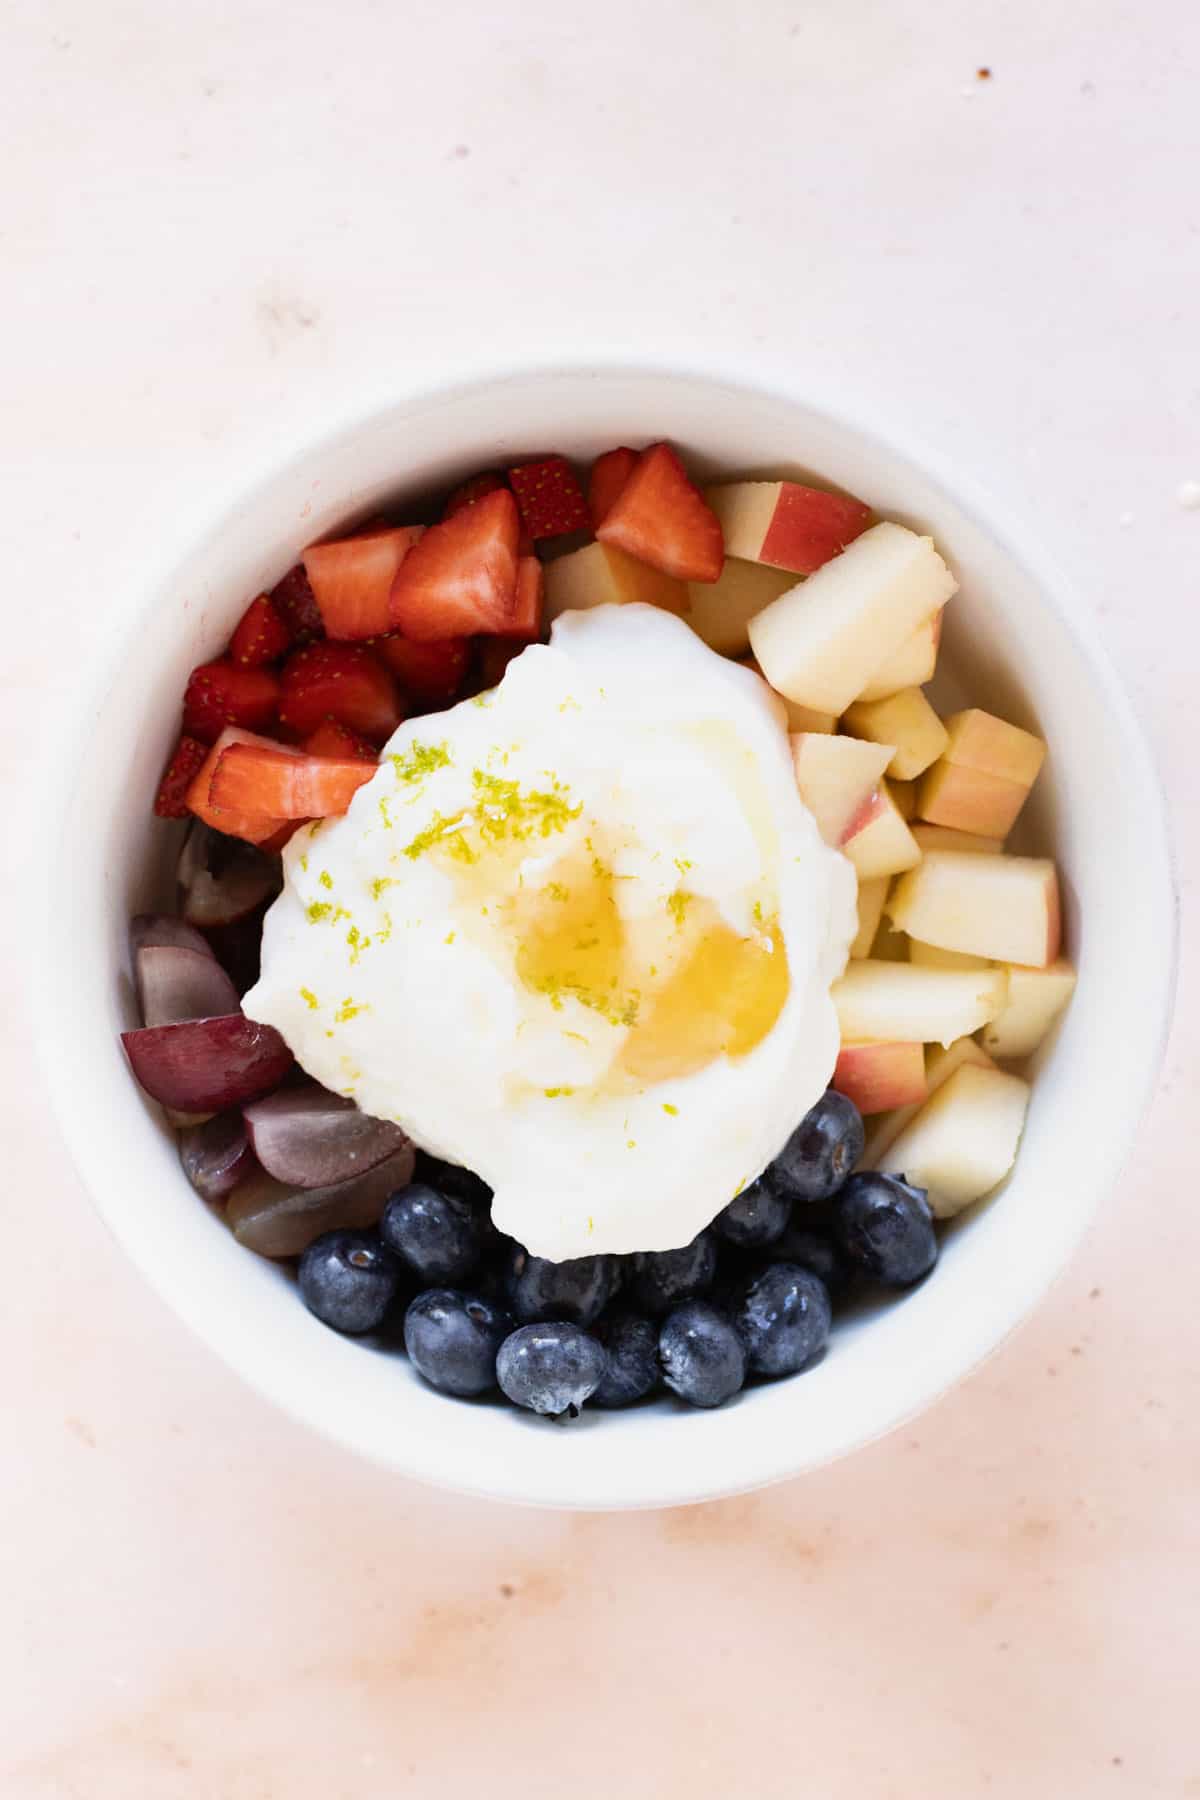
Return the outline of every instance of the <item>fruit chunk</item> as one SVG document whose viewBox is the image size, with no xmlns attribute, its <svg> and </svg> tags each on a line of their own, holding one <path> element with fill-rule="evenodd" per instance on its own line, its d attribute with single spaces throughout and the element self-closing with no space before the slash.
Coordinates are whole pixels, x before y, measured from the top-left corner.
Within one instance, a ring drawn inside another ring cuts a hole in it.
<svg viewBox="0 0 1200 1800">
<path fill-rule="evenodd" d="M 624 445 L 598 457 L 592 465 L 588 487 L 588 503 L 593 529 L 597 528 L 607 516 L 638 461 L 638 452 Z"/>
<path fill-rule="evenodd" d="M 1004 971 L 957 972 L 920 968 L 907 963 L 870 960 L 852 962 L 831 989 L 843 1041 L 875 1039 L 891 1042 L 951 1043 L 957 1038 L 972 1033 L 999 1013 L 1005 1002 L 1008 978 Z"/>
<path fill-rule="evenodd" d="M 905 1179 L 926 1189 L 935 1217 L 949 1218 L 996 1187 L 1012 1167 L 1022 1132 L 1030 1093 L 1029 1084 L 1010 1073 L 965 1064 L 951 1074 L 880 1157 L 879 1169 L 904 1173 Z"/>
<path fill-rule="evenodd" d="M 909 686 L 921 686 L 932 679 L 935 672 L 942 628 L 942 612 L 940 608 L 920 624 L 873 674 L 858 697 L 861 701 L 869 702 L 884 698 Z"/>
<path fill-rule="evenodd" d="M 150 946 L 186 947 L 203 955 L 208 953 L 209 947 L 205 936 L 191 924 L 176 915 L 162 914 L 141 914 L 134 916 L 130 923 L 130 946 L 135 958 L 140 949 Z"/>
<path fill-rule="evenodd" d="M 1013 964 L 1008 965 L 1009 987 L 1007 1005 L 984 1029 L 982 1036 L 985 1047 L 997 1058 L 1015 1058 L 1027 1056 L 1036 1050 L 1069 1001 L 1076 985 L 1076 972 L 1064 958 L 1044 968 L 1031 968 Z"/>
<path fill-rule="evenodd" d="M 407 1144 L 401 1151 L 351 1179 L 332 1186 L 297 1190 L 260 1170 L 237 1188 L 228 1201 L 225 1216 L 239 1243 L 261 1255 L 274 1258 L 296 1256 L 327 1231 L 340 1228 L 364 1228 L 376 1224 L 389 1195 L 411 1181 L 415 1153 Z"/>
<path fill-rule="evenodd" d="M 926 944 L 917 939 L 908 939 L 909 945 L 908 961 L 920 966 L 935 968 L 979 969 L 990 966 L 989 961 L 975 956 Z"/>
<path fill-rule="evenodd" d="M 146 944 L 135 952 L 135 980 L 144 1027 L 157 1027 L 188 1020 L 220 1016 L 238 1011 L 239 998 L 233 984 L 206 944 L 203 951 L 177 946 Z"/>
<path fill-rule="evenodd" d="M 792 584 L 786 573 L 771 568 L 729 558 L 716 582 L 689 584 L 687 591 L 690 604 L 687 622 L 709 647 L 727 656 L 740 656 L 748 649 L 748 621 Z"/>
<path fill-rule="evenodd" d="M 834 847 L 841 846 L 877 812 L 876 796 L 882 773 L 892 755 L 892 746 L 870 744 L 857 739 L 804 732 L 790 737 L 796 783 L 802 799 L 815 818 L 824 841 Z"/>
<path fill-rule="evenodd" d="M 507 485 L 503 476 L 496 472 L 487 471 L 472 477 L 453 490 L 446 503 L 442 518 L 450 518 L 492 493 L 504 490 Z"/>
<path fill-rule="evenodd" d="M 291 645 L 292 635 L 288 625 L 269 595 L 263 593 L 251 601 L 231 636 L 228 656 L 234 664 L 247 667 L 263 666 L 278 660 Z"/>
<path fill-rule="evenodd" d="M 209 744 L 213 743 L 227 725 L 258 731 L 274 723 L 279 701 L 279 682 L 274 673 L 264 669 L 238 667 L 224 659 L 195 667 L 190 675 L 185 692 L 183 710 L 183 734 Z"/>
<path fill-rule="evenodd" d="M 237 1110 L 231 1110 L 183 1130 L 180 1139 L 180 1156 L 185 1175 L 195 1190 L 207 1201 L 216 1202 L 227 1197 L 237 1185 L 252 1174 L 255 1163 L 241 1115 Z"/>
<path fill-rule="evenodd" d="M 987 837 L 915 821 L 912 826 L 913 836 L 924 855 L 936 850 L 946 850 L 964 853 L 991 854 L 1002 854 L 1004 850 L 1004 839 Z"/>
<path fill-rule="evenodd" d="M 508 490 L 500 488 L 430 528 L 402 561 L 391 588 L 390 626 L 416 642 L 506 629 L 512 623 L 516 591 L 519 520 L 515 499 Z"/>
<path fill-rule="evenodd" d="M 864 1116 L 923 1101 L 927 1092 L 923 1043 L 915 1041 L 866 1042 L 842 1043 L 830 1084 L 852 1101 Z"/>
<path fill-rule="evenodd" d="M 237 1012 L 122 1033 L 121 1040 L 137 1080 L 151 1096 L 172 1110 L 194 1114 L 213 1113 L 251 1100 L 277 1087 L 292 1064 L 292 1054 L 279 1032 Z"/>
<path fill-rule="evenodd" d="M 919 793 L 920 816 L 933 823 L 1003 839 L 1011 829 L 1041 768 L 1046 748 L 1042 740 L 979 709 L 969 709 L 946 719 L 948 741 L 941 759 L 924 778 Z"/>
<path fill-rule="evenodd" d="M 240 812 L 213 805 L 210 792 L 212 777 L 224 752 L 233 745 L 249 745 L 283 755 L 301 754 L 273 740 L 231 726 L 220 734 L 188 790 L 187 799 L 188 809 L 200 820 L 222 836 L 243 839 L 248 843 L 261 844 L 271 839 L 287 821 L 257 812 Z"/>
<path fill-rule="evenodd" d="M 545 569 L 547 610 L 551 619 L 572 608 L 581 610 L 606 604 L 646 603 L 682 616 L 689 614 L 689 588 L 682 582 L 608 544 L 597 543 L 550 562 Z"/>
<path fill-rule="evenodd" d="M 794 733 L 812 732 L 828 735 L 836 731 L 837 721 L 836 715 L 818 711 L 802 706 L 771 688 L 756 660 L 751 656 L 742 658 L 742 666 L 747 667 L 761 679 L 784 710 L 789 732 Z"/>
<path fill-rule="evenodd" d="M 947 1046 L 929 1045 L 925 1051 L 925 1071 L 928 1097 L 932 1097 L 957 1069 L 965 1064 L 992 1070 L 997 1066 L 973 1036 L 964 1036 Z M 859 1166 L 868 1169 L 876 1168 L 880 1159 L 919 1110 L 919 1104 L 910 1104 L 875 1119 L 866 1136 L 866 1142 Z"/>
<path fill-rule="evenodd" d="M 860 880 L 892 875 L 911 868 L 919 861 L 920 851 L 896 805 L 887 782 L 882 780 L 867 805 L 854 820 L 849 834 L 840 846 L 854 866 Z"/>
<path fill-rule="evenodd" d="M 840 714 L 860 695 L 873 673 L 929 613 L 951 597 L 958 585 L 930 540 L 896 524 L 885 522 L 872 527 L 809 578 L 786 592 L 749 623 L 751 648 L 772 686 L 799 703 Z"/>
<path fill-rule="evenodd" d="M 864 531 L 871 509 L 860 501 L 788 481 L 748 481 L 717 485 L 706 490 L 706 497 L 721 524 L 727 555 L 801 574 L 811 573 L 831 559 Z"/>
<path fill-rule="evenodd" d="M 274 818 L 305 820 L 345 814 L 355 793 L 375 776 L 376 768 L 359 757 L 341 758 L 289 754 L 283 751 L 242 744 L 224 749 L 211 776 L 210 799 L 213 806 L 236 812 L 268 814 Z"/>
<path fill-rule="evenodd" d="M 903 689 L 888 698 L 873 702 L 856 702 L 848 708 L 843 721 L 843 727 L 855 737 L 896 746 L 887 773 L 907 782 L 922 773 L 943 753 L 948 741 L 947 731 L 920 688 L 915 686 Z"/>
<path fill-rule="evenodd" d="M 858 931 L 850 947 L 849 955 L 852 959 L 859 960 L 868 957 L 879 927 L 890 881 L 888 876 L 859 880 L 857 896 Z"/>
<path fill-rule="evenodd" d="M 303 563 L 296 563 L 271 591 L 270 598 L 289 629 L 293 643 L 301 646 L 323 636 L 323 623 Z"/>
<path fill-rule="evenodd" d="M 391 674 L 361 645 L 320 642 L 292 654 L 281 673 L 280 720 L 303 739 L 330 717 L 376 745 L 386 741 L 403 717 Z"/>
<path fill-rule="evenodd" d="M 417 643 L 395 633 L 379 638 L 372 646 L 374 653 L 394 673 L 405 695 L 421 702 L 445 701 L 454 698 L 462 686 L 470 659 L 470 638 L 454 637 Z"/>
<path fill-rule="evenodd" d="M 1036 780 L 1046 754 L 1046 746 L 1043 740 L 978 708 L 970 708 L 947 717 L 948 744 L 944 754 L 946 760 L 960 767 L 977 769 L 1030 788 Z"/>
<path fill-rule="evenodd" d="M 526 555 L 518 558 L 515 604 L 511 621 L 499 635 L 534 642 L 541 636 L 545 594 L 545 575 L 543 565 L 536 555 Z"/>
<path fill-rule="evenodd" d="M 301 1188 L 329 1187 L 363 1173 L 403 1149 L 409 1140 L 399 1126 L 361 1112 L 352 1100 L 341 1097 L 312 1082 L 280 1089 L 246 1106 L 243 1116 L 253 1149 L 262 1168 L 279 1180 Z"/>
<path fill-rule="evenodd" d="M 597 538 L 682 581 L 715 582 L 723 570 L 724 548 L 720 523 L 699 489 L 691 481 L 678 454 L 666 443 L 654 444 L 641 453 L 634 468 L 597 529 Z"/>
<path fill-rule="evenodd" d="M 379 530 L 309 546 L 304 553 L 304 565 L 328 638 L 339 641 L 363 640 L 388 632 L 390 624 L 390 596 L 395 574 L 414 545 L 423 534 L 422 526 Z"/>
<path fill-rule="evenodd" d="M 318 757 L 355 758 L 374 764 L 379 760 L 375 748 L 344 726 L 333 720 L 325 720 L 304 741 L 301 747 L 305 754 Z"/>
<path fill-rule="evenodd" d="M 183 919 L 207 930 L 231 925 L 245 919 L 280 890 L 281 880 L 278 862 L 246 842 L 226 835 L 196 818 L 185 841 L 175 871 L 181 893 Z M 250 738 L 250 734 L 227 734 L 217 744 L 211 758 L 213 768 L 225 743 L 236 741 L 269 742 Z M 178 941 L 170 938 L 147 941 Z"/>
<path fill-rule="evenodd" d="M 1003 962 L 1015 962 L 1043 968 L 1058 956 L 1061 932 L 1061 913 L 1058 880 L 1054 863 L 1048 859 L 934 851 L 896 884 L 886 908 L 895 925 L 913 937 L 937 946 Z"/>
<path fill-rule="evenodd" d="M 176 744 L 160 782 L 153 809 L 156 816 L 164 818 L 180 818 L 188 816 L 187 793 L 192 781 L 208 755 L 208 746 L 198 739 L 183 734 Z"/>
<path fill-rule="evenodd" d="M 534 541 L 590 528 L 591 520 L 583 490 L 569 462 L 561 455 L 554 456 L 509 469 L 508 476 L 526 533 Z"/>
</svg>

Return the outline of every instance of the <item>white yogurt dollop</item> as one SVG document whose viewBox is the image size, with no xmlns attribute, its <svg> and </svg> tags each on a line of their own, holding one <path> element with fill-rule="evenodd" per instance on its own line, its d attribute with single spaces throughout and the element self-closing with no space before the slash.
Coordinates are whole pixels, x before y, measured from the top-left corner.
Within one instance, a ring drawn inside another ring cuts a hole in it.
<svg viewBox="0 0 1200 1800">
<path fill-rule="evenodd" d="M 279 1028 L 305 1070 L 373 1115 L 397 1121 L 422 1148 L 475 1171 L 493 1187 L 495 1224 L 542 1257 L 663 1249 L 685 1244 L 768 1163 L 829 1081 L 839 1036 L 828 988 L 842 971 L 856 926 L 854 873 L 844 858 L 824 845 L 797 791 L 778 706 L 758 676 L 715 655 L 674 616 L 629 605 L 562 616 L 548 645 L 526 649 L 491 694 L 401 726 L 346 816 L 299 832 L 285 851 L 285 888 L 265 919 L 261 979 L 243 1001 L 248 1016 Z"/>
</svg>

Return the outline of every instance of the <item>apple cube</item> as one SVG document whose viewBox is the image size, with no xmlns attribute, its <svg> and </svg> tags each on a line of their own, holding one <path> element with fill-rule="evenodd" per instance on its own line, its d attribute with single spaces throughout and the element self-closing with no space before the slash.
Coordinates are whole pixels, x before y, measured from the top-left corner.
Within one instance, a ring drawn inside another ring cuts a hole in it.
<svg viewBox="0 0 1200 1800">
<path fill-rule="evenodd" d="M 964 1036 L 948 1046 L 930 1045 L 925 1049 L 925 1073 L 928 1099 L 959 1069 L 964 1064 L 993 1070 L 997 1066 L 974 1037 Z M 865 1148 L 858 1167 L 868 1169 L 878 1168 L 880 1159 L 919 1110 L 920 1103 L 906 1105 L 876 1119 L 867 1131 Z"/>
<path fill-rule="evenodd" d="M 945 751 L 949 734 L 920 688 L 912 685 L 885 699 L 871 702 L 859 701 L 847 708 L 842 727 L 855 737 L 896 746 L 887 773 L 907 782 L 923 773 Z"/>
<path fill-rule="evenodd" d="M 851 962 L 832 988 L 842 1042 L 873 1039 L 893 1042 L 952 1043 L 955 1039 L 973 1033 L 1003 1010 L 1007 991 L 1007 974 L 1004 970 L 952 971 L 923 968 L 904 962 L 869 960 Z"/>
<path fill-rule="evenodd" d="M 940 851 L 927 852 L 919 866 L 903 876 L 890 895 L 886 910 L 896 926 L 923 942 L 1004 963 L 1015 962 L 1044 969 L 1058 957 L 1061 933 L 1061 906 L 1056 866 L 1048 859 Z"/>
<path fill-rule="evenodd" d="M 687 583 L 689 609 L 686 615 L 687 622 L 709 647 L 724 655 L 741 656 L 748 647 L 749 620 L 793 584 L 787 572 L 727 557 L 721 574 L 714 583 Z"/>
<path fill-rule="evenodd" d="M 826 563 L 864 530 L 871 510 L 858 501 L 789 481 L 746 481 L 719 485 L 708 490 L 705 497 L 721 522 L 726 555 L 806 575 Z"/>
<path fill-rule="evenodd" d="M 942 628 L 942 612 L 940 608 L 922 622 L 874 673 L 858 697 L 861 701 L 869 702 L 881 699 L 910 686 L 921 686 L 930 681 L 935 673 Z"/>
<path fill-rule="evenodd" d="M 885 1172 L 902 1173 L 910 1182 L 927 1190 L 930 1205 L 937 1218 L 949 1218 L 993 1190 L 1012 1168 L 1024 1125 L 1030 1092 L 1028 1083 L 1007 1072 L 964 1064 L 944 1082 L 882 1154 L 876 1166 Z"/>
<path fill-rule="evenodd" d="M 871 955 L 871 948 L 879 929 L 890 880 L 888 876 L 858 882 L 857 903 L 858 931 L 850 947 L 849 956 L 858 961 Z"/>
<path fill-rule="evenodd" d="M 865 1116 L 912 1104 L 917 1106 L 926 1098 L 927 1092 L 923 1044 L 912 1042 L 855 1042 L 842 1044 L 830 1084 L 854 1103 L 860 1113 Z"/>
<path fill-rule="evenodd" d="M 833 734 L 837 725 L 836 715 L 802 706 L 771 689 L 785 710 L 789 733 L 813 732 L 823 734 Z M 752 670 L 769 686 L 757 661 L 751 655 L 741 659 L 742 665 Z"/>
<path fill-rule="evenodd" d="M 1045 760 L 1046 744 L 1038 737 L 976 707 L 953 714 L 945 721 L 948 737 L 945 759 L 960 767 L 973 768 L 1011 781 L 1028 789 L 1032 787 Z"/>
<path fill-rule="evenodd" d="M 612 604 L 645 603 L 687 617 L 689 609 L 688 586 L 684 583 L 610 545 L 595 543 L 546 563 L 546 615 L 552 619 L 566 611 Z"/>
<path fill-rule="evenodd" d="M 990 966 L 989 960 L 927 944 L 913 938 L 909 940 L 909 961 L 920 966 L 938 968 L 978 969 Z"/>
<path fill-rule="evenodd" d="M 751 620 L 748 633 L 753 651 L 772 687 L 801 704 L 840 715 L 861 693 L 874 672 L 929 614 L 950 598 L 958 584 L 928 537 L 922 537 L 902 526 L 885 521 L 872 527 L 806 580 L 785 592 Z"/>
<path fill-rule="evenodd" d="M 912 825 L 913 836 L 924 855 L 936 850 L 955 851 L 961 853 L 1002 854 L 1004 850 L 1004 839 L 986 837 L 915 821 Z"/>
<path fill-rule="evenodd" d="M 1027 1056 L 1037 1049 L 1069 1001 L 1076 985 L 1076 972 L 1064 958 L 1044 968 L 1008 965 L 1009 987 L 1006 1007 L 984 1028 L 983 1043 L 996 1058 L 1015 1058 Z"/>
<path fill-rule="evenodd" d="M 1020 812 L 1044 760 L 1046 748 L 1041 739 L 977 708 L 959 712 L 946 720 L 947 744 L 940 760 L 925 776 L 919 794 L 919 812 L 929 822 L 995 837 L 1006 837 Z"/>
<path fill-rule="evenodd" d="M 886 781 L 881 781 L 871 799 L 856 817 L 841 847 L 854 866 L 860 880 L 895 874 L 912 868 L 920 859 L 920 851 L 896 805 Z M 833 741 L 845 743 L 855 741 L 843 738 Z"/>
<path fill-rule="evenodd" d="M 790 737 L 797 787 L 803 800 L 813 814 L 826 844 L 839 848 L 859 827 L 859 821 L 871 815 L 881 775 L 892 753 L 892 746 L 871 744 L 850 738 L 804 732 Z"/>
</svg>

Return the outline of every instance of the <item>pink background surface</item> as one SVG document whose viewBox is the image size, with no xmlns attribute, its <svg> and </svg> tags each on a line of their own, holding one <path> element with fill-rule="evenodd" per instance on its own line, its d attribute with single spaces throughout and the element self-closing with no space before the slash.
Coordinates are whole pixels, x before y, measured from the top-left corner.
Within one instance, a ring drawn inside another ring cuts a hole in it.
<svg viewBox="0 0 1200 1800">
<path fill-rule="evenodd" d="M 1181 0 L 1159 0 L 1134 23 L 1116 0 L 721 5 L 715 0 L 613 0 L 601 11 L 526 0 L 487 16 L 462 3 L 177 5 L 13 2 L 0 22 L 7 149 L 0 177 L 5 382 L 0 742 L 11 818 L 24 801 L 36 753 L 118 616 L 143 541 L 385 389 L 450 373 L 463 358 L 616 348 L 688 361 L 735 353 L 759 376 L 817 361 L 888 426 L 936 443 L 1037 521 L 1083 589 L 1145 716 L 1175 801 L 1185 910 L 1200 860 L 1194 761 L 1200 513 L 1179 505 L 1179 484 L 1200 478 L 1198 14 Z M 5 1267 L 0 1323 L 6 1427 L 0 1461 L 0 1791 L 7 1800 L 266 1800 L 568 1790 L 580 1796 L 820 1795 L 833 1800 L 1200 1795 L 1195 1695 L 1200 1653 L 1200 1325 L 1194 1143 L 1197 980 L 1186 942 L 1178 1023 L 1153 1113 L 1081 1256 L 1045 1305 L 988 1365 L 916 1424 L 840 1465 L 750 1499 L 658 1515 L 562 1518 L 447 1499 L 357 1465 L 272 1413 L 177 1326 L 104 1235 L 55 1140 L 19 1013 L 23 884 L 11 837 L 6 858 Z"/>
</svg>

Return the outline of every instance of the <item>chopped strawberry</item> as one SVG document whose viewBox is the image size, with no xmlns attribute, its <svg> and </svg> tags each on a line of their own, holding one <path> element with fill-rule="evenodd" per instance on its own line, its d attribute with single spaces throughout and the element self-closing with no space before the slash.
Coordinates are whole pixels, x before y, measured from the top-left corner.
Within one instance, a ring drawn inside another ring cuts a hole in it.
<svg viewBox="0 0 1200 1800">
<path fill-rule="evenodd" d="M 271 663 L 282 657 L 292 643 L 292 635 L 290 629 L 269 595 L 263 594 L 252 601 L 232 634 L 229 650 L 230 657 L 234 664 L 246 667 L 255 667 Z"/>
<path fill-rule="evenodd" d="M 208 746 L 192 736 L 182 735 L 174 748 L 160 783 L 153 809 L 156 815 L 163 818 L 182 818 L 188 814 L 187 792 L 194 777 L 208 756 Z"/>
<path fill-rule="evenodd" d="M 515 612 L 519 519 L 515 500 L 508 490 L 496 490 L 431 528 L 412 549 L 397 572 L 391 593 L 391 624 L 405 636 L 418 642 L 506 629 Z"/>
<path fill-rule="evenodd" d="M 290 820 L 253 811 L 245 812 L 215 806 L 209 797 L 212 779 L 223 753 L 233 745 L 248 745 L 286 756 L 299 754 L 272 740 L 235 727 L 229 727 L 220 734 L 188 789 L 187 805 L 190 812 L 217 831 L 265 846 L 272 843 L 282 829 L 289 826 Z"/>
<path fill-rule="evenodd" d="M 596 531 L 597 538 L 680 580 L 713 583 L 721 576 L 724 560 L 723 534 L 719 520 L 690 478 L 675 450 L 661 442 L 642 452 L 629 478 Z"/>
<path fill-rule="evenodd" d="M 408 552 L 423 532 L 421 527 L 388 528 L 310 546 L 304 553 L 304 566 L 328 637 L 337 641 L 363 640 L 389 630 L 389 597 L 394 576 Z"/>
<path fill-rule="evenodd" d="M 276 819 L 315 819 L 344 813 L 358 789 L 372 779 L 376 769 L 358 758 L 336 758 L 290 754 L 287 750 L 235 743 L 222 751 L 210 781 L 210 805 L 236 813 L 269 815 Z"/>
<path fill-rule="evenodd" d="M 533 540 L 561 535 L 590 527 L 591 521 L 585 496 L 575 473 L 567 459 L 558 454 L 539 461 L 512 468 L 507 472 L 526 533 Z"/>
<path fill-rule="evenodd" d="M 598 528 L 625 486 L 638 460 L 638 452 L 624 445 L 598 457 L 592 465 L 588 488 L 588 503 L 593 529 Z"/>
<path fill-rule="evenodd" d="M 275 721 L 279 699 L 279 682 L 275 674 L 265 669 L 241 667 L 225 660 L 199 665 L 192 671 L 186 687 L 183 705 L 183 732 L 206 743 L 213 743 L 227 724 L 253 730 L 265 729 Z"/>
<path fill-rule="evenodd" d="M 395 729 L 402 717 L 392 676 L 363 646 L 322 642 L 294 652 L 283 667 L 280 682 L 280 722 L 303 739 L 330 717 L 373 743 L 382 743 Z"/>
<path fill-rule="evenodd" d="M 378 760 L 375 748 L 345 726 L 333 719 L 327 719 L 303 740 L 302 749 L 307 755 L 343 758 L 357 758 L 374 763 Z"/>
<path fill-rule="evenodd" d="M 470 657 L 470 640 L 464 637 L 455 637 L 416 643 L 395 633 L 378 640 L 372 648 L 395 674 L 403 691 L 420 702 L 452 700 L 462 686 Z"/>
<path fill-rule="evenodd" d="M 323 620 L 303 564 L 297 562 L 271 591 L 270 597 L 286 623 L 296 644 L 302 645 L 324 637 Z"/>
<path fill-rule="evenodd" d="M 544 566 L 535 555 L 518 558 L 516 606 L 512 621 L 502 632 L 491 634 L 531 642 L 541 637 L 545 584 Z"/>
<path fill-rule="evenodd" d="M 469 479 L 454 490 L 447 501 L 443 513 L 443 518 L 448 519 L 491 493 L 503 490 L 507 486 L 503 476 L 494 472 L 484 472 Z"/>
</svg>

